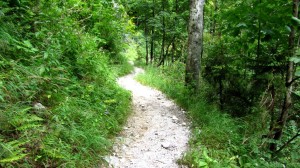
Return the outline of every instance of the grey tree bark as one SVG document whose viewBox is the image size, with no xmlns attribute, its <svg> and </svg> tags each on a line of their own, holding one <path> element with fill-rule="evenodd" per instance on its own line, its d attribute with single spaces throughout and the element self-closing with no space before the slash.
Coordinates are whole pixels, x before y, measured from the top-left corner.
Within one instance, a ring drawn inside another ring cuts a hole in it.
<svg viewBox="0 0 300 168">
<path fill-rule="evenodd" d="M 200 81 L 199 83 L 200 73 L 200 67 L 203 48 L 203 24 L 204 8 L 205 0 L 190 0 L 190 16 L 189 20 L 188 41 L 188 54 L 186 62 L 186 67 L 185 82 L 186 86 L 190 87 L 195 90 L 195 91 L 199 89 Z"/>
</svg>

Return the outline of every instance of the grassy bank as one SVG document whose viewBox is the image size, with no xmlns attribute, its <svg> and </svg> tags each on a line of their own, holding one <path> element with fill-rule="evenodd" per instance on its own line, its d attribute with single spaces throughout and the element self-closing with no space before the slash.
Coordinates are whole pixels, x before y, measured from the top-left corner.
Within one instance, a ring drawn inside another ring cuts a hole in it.
<svg viewBox="0 0 300 168">
<path fill-rule="evenodd" d="M 119 87 L 116 83 L 116 77 L 128 73 L 133 67 L 127 63 L 124 53 L 129 49 L 124 44 L 123 34 L 128 33 L 126 29 L 119 29 L 128 26 L 128 20 L 125 12 L 122 18 L 115 18 L 119 11 L 114 10 L 113 6 L 103 1 L 84 2 L 78 1 L 21 1 L 15 4 L 7 1 L 0 2 L 0 66 L 0 167 L 97 167 L 103 163 L 103 157 L 110 152 L 113 138 L 120 130 L 122 124 L 127 118 L 131 101 L 130 93 Z M 117 24 L 112 26 L 111 22 Z"/>
<path fill-rule="evenodd" d="M 184 157 L 179 162 L 187 165 L 190 167 L 268 167 L 282 167 L 284 164 L 283 160 L 273 161 L 266 159 L 267 153 L 262 153 L 257 150 L 260 146 L 262 139 L 259 137 L 255 137 L 255 128 L 251 128 L 255 123 L 251 117 L 240 119 L 234 118 L 224 112 L 221 111 L 213 105 L 207 102 L 206 98 L 210 89 L 206 83 L 202 81 L 200 93 L 193 95 L 184 87 L 184 64 L 180 63 L 176 63 L 165 68 L 163 67 L 159 68 L 149 66 L 145 67 L 146 73 L 138 76 L 137 79 L 142 83 L 156 88 L 164 92 L 168 96 L 177 102 L 180 106 L 188 111 L 188 116 L 192 123 L 192 135 L 189 143 L 190 147 L 189 151 L 185 153 Z M 293 163 L 292 164 L 286 163 L 293 167 L 298 165 Z"/>
</svg>

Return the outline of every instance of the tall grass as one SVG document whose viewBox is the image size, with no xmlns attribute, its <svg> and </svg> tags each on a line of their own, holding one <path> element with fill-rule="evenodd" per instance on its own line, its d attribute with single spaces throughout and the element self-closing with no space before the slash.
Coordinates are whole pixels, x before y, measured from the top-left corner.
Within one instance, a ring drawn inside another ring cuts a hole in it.
<svg viewBox="0 0 300 168">
<path fill-rule="evenodd" d="M 257 153 L 258 145 L 263 140 L 259 137 L 247 135 L 251 132 L 255 132 L 255 129 L 251 127 L 254 121 L 248 123 L 250 115 L 248 119 L 241 119 L 233 118 L 226 113 L 219 110 L 215 105 L 209 103 L 205 100 L 209 94 L 208 91 L 210 90 L 209 85 L 202 81 L 200 91 L 196 94 L 191 94 L 184 86 L 184 64 L 178 62 L 169 66 L 157 68 L 149 66 L 145 67 L 146 73 L 140 74 L 137 78 L 137 80 L 144 84 L 154 87 L 164 92 L 169 97 L 176 101 L 180 106 L 186 110 L 191 122 L 191 128 L 192 134 L 189 143 L 189 150 L 185 153 L 183 158 L 178 162 L 187 165 L 190 167 L 258 167 L 274 167 L 283 166 L 283 164 L 279 162 L 272 162 L 260 157 L 264 153 Z M 294 164 L 290 164 L 292 168 Z"/>
</svg>

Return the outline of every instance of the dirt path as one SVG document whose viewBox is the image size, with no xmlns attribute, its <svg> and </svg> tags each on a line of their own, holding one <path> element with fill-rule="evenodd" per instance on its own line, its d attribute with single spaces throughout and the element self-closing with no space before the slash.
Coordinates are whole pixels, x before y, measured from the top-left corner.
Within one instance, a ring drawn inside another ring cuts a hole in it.
<svg viewBox="0 0 300 168">
<path fill-rule="evenodd" d="M 187 145 L 189 133 L 188 125 L 183 111 L 176 105 L 172 101 L 167 99 L 161 92 L 146 86 L 144 86 L 133 79 L 135 75 L 143 71 L 143 70 L 136 67 L 134 73 L 121 78 L 117 82 L 126 89 L 132 91 L 133 101 L 133 114 L 130 116 L 126 125 L 115 143 L 113 156 L 110 156 L 105 159 L 110 163 L 110 167 L 121 168 L 175 168 L 180 166 L 176 164 L 176 160 L 180 158 L 183 152 L 187 149 Z"/>
</svg>

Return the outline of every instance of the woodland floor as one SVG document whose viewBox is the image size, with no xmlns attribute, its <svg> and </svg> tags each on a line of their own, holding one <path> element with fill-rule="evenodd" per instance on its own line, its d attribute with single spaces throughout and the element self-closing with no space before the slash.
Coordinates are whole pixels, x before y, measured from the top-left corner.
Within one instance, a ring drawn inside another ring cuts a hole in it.
<svg viewBox="0 0 300 168">
<path fill-rule="evenodd" d="M 120 168 L 171 168 L 182 167 L 175 162 L 182 157 L 182 155 L 187 148 L 189 135 L 190 134 L 186 117 L 183 110 L 178 107 L 174 102 L 166 98 L 166 96 L 159 91 L 142 85 L 133 79 L 139 73 L 143 73 L 143 69 L 135 68 L 133 73 L 123 77 L 118 80 L 119 85 L 132 92 L 133 106 L 133 111 L 122 131 L 116 139 L 112 156 L 105 157 L 111 167 Z"/>
</svg>

